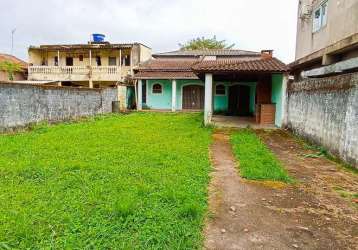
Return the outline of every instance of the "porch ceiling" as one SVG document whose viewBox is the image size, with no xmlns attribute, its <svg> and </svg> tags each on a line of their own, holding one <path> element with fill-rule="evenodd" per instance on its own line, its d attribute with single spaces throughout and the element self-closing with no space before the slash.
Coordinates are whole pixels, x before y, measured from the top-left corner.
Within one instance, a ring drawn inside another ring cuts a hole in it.
<svg viewBox="0 0 358 250">
<path fill-rule="evenodd" d="M 270 78 L 271 77 L 271 73 L 259 73 L 261 72 L 253 73 L 245 73 L 225 72 L 216 72 L 218 73 L 213 73 L 213 80 L 216 82 L 224 81 L 227 82 L 256 82 L 265 80 Z M 205 73 L 200 73 L 196 75 L 198 75 L 199 79 L 204 80 L 205 78 Z"/>
</svg>

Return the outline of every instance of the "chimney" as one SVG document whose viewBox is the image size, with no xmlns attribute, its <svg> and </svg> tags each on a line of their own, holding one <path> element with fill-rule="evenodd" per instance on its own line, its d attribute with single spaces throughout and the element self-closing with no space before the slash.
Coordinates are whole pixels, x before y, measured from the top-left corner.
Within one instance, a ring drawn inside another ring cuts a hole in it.
<svg viewBox="0 0 358 250">
<path fill-rule="evenodd" d="M 272 58 L 273 54 L 273 50 L 261 50 L 261 58 L 264 59 L 268 59 Z"/>
</svg>

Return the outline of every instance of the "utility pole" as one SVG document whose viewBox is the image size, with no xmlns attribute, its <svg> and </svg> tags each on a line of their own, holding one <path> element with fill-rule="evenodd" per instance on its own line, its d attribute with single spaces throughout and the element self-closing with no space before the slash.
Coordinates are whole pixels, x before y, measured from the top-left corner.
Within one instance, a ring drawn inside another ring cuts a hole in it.
<svg viewBox="0 0 358 250">
<path fill-rule="evenodd" d="M 14 34 L 16 30 L 16 29 L 15 27 L 12 31 L 11 29 L 11 55 L 13 55 L 14 43 Z"/>
</svg>

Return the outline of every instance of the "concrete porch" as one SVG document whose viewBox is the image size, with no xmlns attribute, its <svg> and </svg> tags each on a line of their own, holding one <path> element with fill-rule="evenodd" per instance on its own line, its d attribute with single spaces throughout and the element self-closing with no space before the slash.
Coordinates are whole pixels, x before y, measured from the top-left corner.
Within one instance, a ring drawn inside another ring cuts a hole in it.
<svg viewBox="0 0 358 250">
<path fill-rule="evenodd" d="M 247 117 L 231 116 L 217 115 L 213 115 L 212 118 L 211 123 L 215 126 L 221 128 L 245 128 L 249 127 L 255 129 L 277 129 L 277 127 L 273 124 L 260 124 L 255 122 L 255 118 L 253 117 Z"/>
</svg>

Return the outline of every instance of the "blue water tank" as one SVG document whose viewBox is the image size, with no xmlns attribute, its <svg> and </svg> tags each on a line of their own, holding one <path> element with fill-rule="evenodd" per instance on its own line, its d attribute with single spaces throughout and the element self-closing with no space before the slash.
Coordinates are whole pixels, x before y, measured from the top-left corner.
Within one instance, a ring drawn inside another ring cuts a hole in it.
<svg viewBox="0 0 358 250">
<path fill-rule="evenodd" d="M 100 34 L 96 33 L 98 34 L 92 34 L 93 40 L 93 42 L 104 42 L 105 36 L 106 35 Z"/>
</svg>

